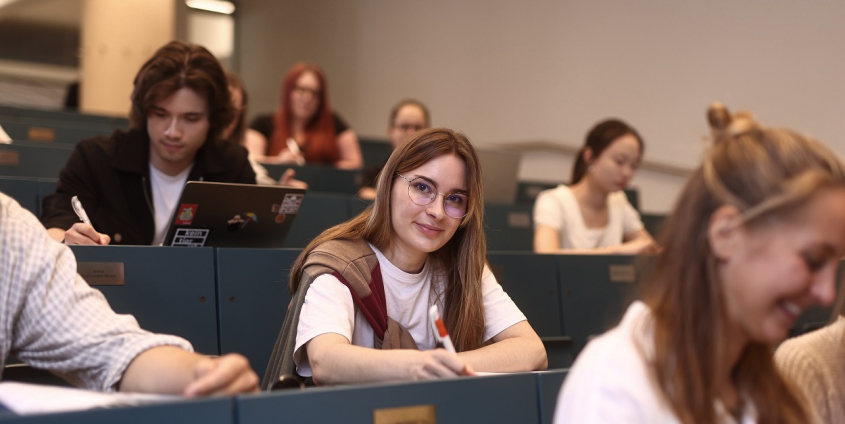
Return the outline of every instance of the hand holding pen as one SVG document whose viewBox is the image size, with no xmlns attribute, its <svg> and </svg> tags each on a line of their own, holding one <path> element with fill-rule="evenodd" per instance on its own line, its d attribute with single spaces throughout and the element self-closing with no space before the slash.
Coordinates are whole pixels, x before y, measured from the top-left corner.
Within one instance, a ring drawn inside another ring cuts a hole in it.
<svg viewBox="0 0 845 424">
<path fill-rule="evenodd" d="M 437 305 L 432 305 L 429 310 L 429 319 L 438 345 L 442 346 L 446 351 L 454 355 L 457 355 L 456 350 L 448 333 L 445 325 L 439 312 Z M 461 373 L 463 375 L 474 375 L 475 373 L 467 363 Z"/>
<path fill-rule="evenodd" d="M 70 245 L 108 245 L 110 242 L 110 236 L 98 233 L 93 227 L 87 214 L 77 196 L 73 196 L 71 203 L 74 211 L 82 222 L 74 224 L 70 229 L 65 232 L 65 236 L 64 243 Z"/>
</svg>

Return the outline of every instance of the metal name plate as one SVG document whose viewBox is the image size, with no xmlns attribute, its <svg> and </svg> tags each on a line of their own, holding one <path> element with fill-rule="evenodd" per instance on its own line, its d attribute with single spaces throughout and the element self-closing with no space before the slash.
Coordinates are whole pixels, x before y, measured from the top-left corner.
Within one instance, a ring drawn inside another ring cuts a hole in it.
<svg viewBox="0 0 845 424">
<path fill-rule="evenodd" d="M 0 165 L 7 166 L 18 166 L 20 161 L 19 152 L 15 151 L 5 150 L 0 152 Z"/>
<path fill-rule="evenodd" d="M 55 132 L 52 128 L 36 127 L 29 127 L 27 133 L 28 140 L 32 141 L 51 142 L 55 141 Z"/>
<path fill-rule="evenodd" d="M 125 285 L 124 262 L 78 262 L 77 268 L 78 272 L 90 286 L 121 286 Z"/>
<path fill-rule="evenodd" d="M 405 407 L 378 409 L 374 410 L 373 419 L 374 424 L 437 424 L 435 405 L 420 405 Z"/>
<path fill-rule="evenodd" d="M 611 282 L 620 283 L 634 283 L 636 279 L 636 274 L 634 265 L 609 265 L 609 276 Z"/>
</svg>

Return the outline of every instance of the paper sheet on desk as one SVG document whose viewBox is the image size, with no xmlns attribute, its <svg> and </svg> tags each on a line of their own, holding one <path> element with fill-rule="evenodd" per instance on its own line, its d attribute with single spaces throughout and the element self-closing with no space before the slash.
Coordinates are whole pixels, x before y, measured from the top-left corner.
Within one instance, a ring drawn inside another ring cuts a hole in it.
<svg viewBox="0 0 845 424">
<path fill-rule="evenodd" d="M 124 393 L 104 393 L 80 389 L 52 386 L 19 383 L 15 382 L 0 382 L 0 402 L 15 413 L 21 415 L 67 412 L 97 408 L 105 408 L 165 402 L 184 399 L 180 396 Z"/>
<path fill-rule="evenodd" d="M 3 129 L 1 125 L 0 128 L 0 144 L 11 144 L 12 141 L 10 137 Z"/>
</svg>

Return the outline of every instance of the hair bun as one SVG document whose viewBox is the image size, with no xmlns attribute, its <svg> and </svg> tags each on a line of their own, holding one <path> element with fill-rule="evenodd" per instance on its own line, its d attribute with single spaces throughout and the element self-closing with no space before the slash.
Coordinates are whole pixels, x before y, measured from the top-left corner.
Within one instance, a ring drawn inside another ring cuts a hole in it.
<svg viewBox="0 0 845 424">
<path fill-rule="evenodd" d="M 719 142 L 743 133 L 757 127 L 752 114 L 747 111 L 742 111 L 732 114 L 725 105 L 719 102 L 714 102 L 708 107 L 707 114 L 707 118 L 715 141 Z"/>
</svg>

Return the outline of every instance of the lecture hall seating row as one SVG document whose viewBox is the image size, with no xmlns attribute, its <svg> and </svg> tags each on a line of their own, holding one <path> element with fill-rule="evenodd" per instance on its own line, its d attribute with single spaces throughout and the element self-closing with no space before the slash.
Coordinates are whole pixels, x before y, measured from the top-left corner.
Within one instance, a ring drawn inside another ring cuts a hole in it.
<svg viewBox="0 0 845 424">
<path fill-rule="evenodd" d="M 27 424 L 69 424 L 99 422 L 119 422 L 126 424 L 154 422 L 160 424 L 192 422 L 214 424 L 317 423 L 378 424 L 408 423 L 431 424 L 456 424 L 471 423 L 510 424 L 514 423 L 541 424 L 551 423 L 558 392 L 566 375 L 565 369 L 547 372 L 510 374 L 418 382 L 373 384 L 293 390 L 230 397 L 177 401 L 141 406 L 130 406 L 68 413 L 40 415 L 8 419 L 0 418 L 0 422 Z"/>
<path fill-rule="evenodd" d="M 309 190 L 303 202 L 299 215 L 283 245 L 288 248 L 303 248 L 314 238 L 326 229 L 354 217 L 366 208 L 371 202 L 357 198 L 351 194 L 323 193 Z M 485 208 L 485 226 L 488 250 L 505 251 L 530 251 L 533 247 L 533 226 L 530 205 L 501 205 L 487 204 Z M 41 212 L 41 199 L 56 190 L 56 179 L 17 177 L 0 177 L 0 191 L 14 198 L 24 207 L 39 217 Z M 3 145 L 0 145 L 0 156 L 2 156 Z"/>
<path fill-rule="evenodd" d="M 142 326 L 152 331 L 177 334 L 190 340 L 199 352 L 210 354 L 237 352 L 244 354 L 259 373 L 263 374 L 291 298 L 288 289 L 288 274 L 300 249 L 176 248 L 160 248 L 144 246 L 71 246 L 79 264 L 79 271 L 88 282 L 102 291 L 117 312 L 134 314 Z M 635 270 L 632 256 L 591 256 L 539 255 L 515 252 L 491 252 L 488 257 L 491 268 L 506 291 L 525 314 L 546 345 L 551 369 L 568 367 L 591 336 L 602 332 L 614 325 L 634 295 Z"/>
</svg>

